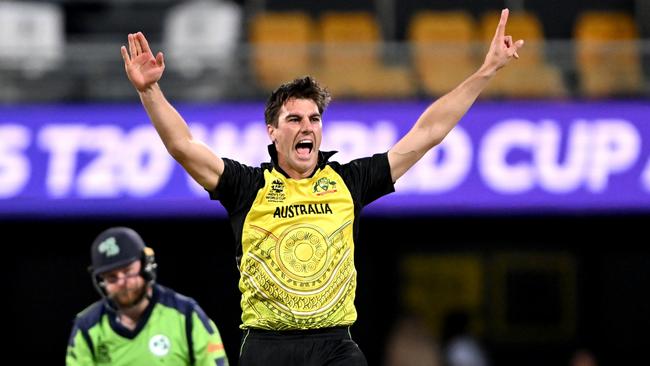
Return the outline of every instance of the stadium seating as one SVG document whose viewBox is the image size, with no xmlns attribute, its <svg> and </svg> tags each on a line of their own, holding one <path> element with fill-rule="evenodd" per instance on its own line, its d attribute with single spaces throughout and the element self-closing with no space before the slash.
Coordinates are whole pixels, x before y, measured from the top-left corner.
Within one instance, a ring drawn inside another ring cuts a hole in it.
<svg viewBox="0 0 650 366">
<path fill-rule="evenodd" d="M 409 23 L 407 33 L 407 38 L 410 44 L 412 63 L 423 90 L 426 94 L 437 96 L 444 94 L 454 88 L 463 80 L 474 72 L 478 66 L 479 62 L 473 49 L 476 33 L 476 25 L 471 15 L 463 10 L 456 11 L 422 11 L 415 14 Z"/>
<path fill-rule="evenodd" d="M 65 42 L 64 15 L 62 8 L 55 4 L 34 2 L 5 1 L 0 3 L 0 44 L 0 61 L 4 67 L 22 72 L 30 76 L 36 77 L 45 72 L 58 68 L 63 59 Z"/>
<path fill-rule="evenodd" d="M 643 77 L 638 44 L 639 35 L 632 16 L 626 13 L 611 11 L 586 11 L 579 16 L 574 27 L 574 39 L 576 43 L 576 53 L 580 90 L 584 96 L 593 98 L 637 95 L 643 91 Z"/>
<path fill-rule="evenodd" d="M 218 70 L 225 74 L 232 69 L 237 46 L 240 39 L 243 14 L 242 10 L 237 4 L 227 1 L 218 1 L 202 0 L 182 3 L 174 6 L 167 11 L 163 24 L 162 41 L 169 67 L 189 76 L 197 75 L 207 69 Z"/>
<path fill-rule="evenodd" d="M 345 97 L 373 97 L 377 98 L 390 97 L 400 98 L 414 95 L 416 87 L 408 67 L 401 65 L 388 65 L 384 63 L 382 53 L 382 38 L 380 28 L 374 16 L 368 12 L 326 12 L 321 17 L 319 23 L 319 39 L 322 45 L 320 68 L 316 73 L 317 77 L 322 80 L 335 95 Z"/>
<path fill-rule="evenodd" d="M 74 65 L 82 60 L 75 59 L 65 63 L 66 53 L 65 16 L 62 7 L 57 3 L 5 1 L 0 3 L 0 101 L 6 102 L 28 100 L 45 102 L 63 100 L 73 93 L 77 85 Z"/>
<path fill-rule="evenodd" d="M 291 12 L 269 12 L 259 13 L 251 19 L 248 36 L 251 47 L 251 65 L 254 75 L 260 86 L 267 91 L 275 89 L 280 84 L 300 76 L 313 73 L 313 59 L 311 50 L 314 40 L 312 19 L 304 12 L 293 11 Z"/>
</svg>

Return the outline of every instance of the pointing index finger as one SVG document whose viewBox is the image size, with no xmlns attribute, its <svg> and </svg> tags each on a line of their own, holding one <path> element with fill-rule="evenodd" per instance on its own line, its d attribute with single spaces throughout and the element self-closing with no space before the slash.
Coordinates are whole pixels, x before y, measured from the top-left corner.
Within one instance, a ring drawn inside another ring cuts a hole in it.
<svg viewBox="0 0 650 366">
<path fill-rule="evenodd" d="M 498 25 L 496 31 L 495 37 L 503 37 L 505 34 L 505 29 L 509 13 L 509 8 L 508 10 L 507 8 L 502 10 L 500 20 Z"/>
</svg>

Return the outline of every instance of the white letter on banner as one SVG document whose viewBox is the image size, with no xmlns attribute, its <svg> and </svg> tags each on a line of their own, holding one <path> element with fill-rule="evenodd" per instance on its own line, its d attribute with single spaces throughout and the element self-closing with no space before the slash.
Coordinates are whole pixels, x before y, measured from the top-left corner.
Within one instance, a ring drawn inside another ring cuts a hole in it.
<svg viewBox="0 0 650 366">
<path fill-rule="evenodd" d="M 648 158 L 648 159 L 645 166 L 641 176 L 641 184 L 644 189 L 646 192 L 650 192 L 650 158 Z"/>
<path fill-rule="evenodd" d="M 29 179 L 30 175 L 30 163 L 28 158 L 24 154 L 24 150 L 30 145 L 31 135 L 29 129 L 21 125 L 15 124 L 7 124 L 0 127 L 0 198 L 8 198 L 20 193 Z"/>
<path fill-rule="evenodd" d="M 258 166 L 262 162 L 269 161 L 267 146 L 270 142 L 264 122 L 258 122 L 248 123 L 240 129 L 228 122 L 223 122 L 216 126 L 213 130 L 211 138 L 207 143 L 214 151 L 217 151 L 219 156 L 226 157 L 236 160 L 241 163 L 252 166 Z"/>
<path fill-rule="evenodd" d="M 323 132 L 326 137 L 322 140 L 331 146 L 337 146 L 333 149 L 325 146 L 324 150 L 332 150 L 338 150 L 337 159 L 346 162 L 359 157 L 364 156 L 367 149 L 366 145 L 368 142 L 372 143 L 371 134 L 368 128 L 365 124 L 355 121 L 338 121 L 327 124 L 327 129 Z"/>
<path fill-rule="evenodd" d="M 251 166 L 258 166 L 263 162 L 269 161 L 268 153 L 266 148 L 270 141 L 267 134 L 265 125 L 263 121 L 254 121 L 242 126 L 242 131 L 233 122 L 225 121 L 215 125 L 209 135 L 206 126 L 198 123 L 192 123 L 190 127 L 193 135 L 195 139 L 205 142 L 218 156 L 233 159 L 243 164 Z M 206 191 L 188 175 L 188 184 L 192 192 L 197 196 L 206 197 Z"/>
<path fill-rule="evenodd" d="M 240 150 L 246 148 L 242 143 L 239 131 L 236 125 L 231 122 L 221 122 L 217 125 L 215 125 L 211 132 L 210 136 L 208 136 L 208 130 L 205 125 L 197 124 L 192 124 L 191 128 L 193 135 L 195 138 L 205 142 L 209 146 L 221 157 L 225 157 L 235 159 L 234 154 L 239 146 Z M 259 145 L 251 148 L 260 149 Z"/>
<path fill-rule="evenodd" d="M 77 181 L 77 190 L 80 196 L 85 197 L 96 197 L 107 198 L 119 196 L 121 190 L 120 183 L 119 167 L 123 163 L 120 159 L 128 159 L 121 156 L 122 152 L 125 147 L 123 140 L 124 135 L 122 129 L 116 125 L 102 125 L 87 127 L 84 132 L 81 150 L 93 158 L 80 170 Z"/>
<path fill-rule="evenodd" d="M 479 159 L 479 170 L 487 185 L 491 188 L 499 192 L 510 194 L 525 192 L 533 188 L 535 181 L 535 171 L 530 162 L 521 161 L 515 164 L 509 165 L 507 161 L 507 156 L 510 151 L 517 148 L 531 153 L 535 146 L 535 137 L 536 127 L 531 121 L 519 119 L 510 119 L 497 124 L 486 133 L 481 144 Z"/>
<path fill-rule="evenodd" d="M 54 124 L 45 126 L 39 131 L 38 138 L 39 148 L 50 153 L 50 158 L 47 169 L 46 186 L 48 193 L 54 197 L 63 197 L 68 195 L 72 186 L 76 168 L 76 157 L 84 132 L 84 125 L 78 124 L 55 125 Z"/>
<path fill-rule="evenodd" d="M 638 131 L 633 124 L 625 120 L 619 119 L 600 119 L 595 121 L 593 136 L 593 157 L 590 168 L 588 178 L 587 185 L 590 190 L 594 192 L 601 192 L 606 190 L 610 174 L 624 171 L 634 165 L 639 156 L 641 138 Z"/>
<path fill-rule="evenodd" d="M 265 162 L 270 160 L 267 149 L 267 146 L 271 143 L 264 123 L 262 121 L 261 124 L 255 123 L 247 124 L 243 132 L 243 138 L 236 140 L 239 142 L 232 153 L 239 162 L 253 166 L 259 166 L 260 162 Z"/>
<path fill-rule="evenodd" d="M 538 128 L 538 136 L 535 153 L 535 162 L 539 172 L 539 183 L 542 189 L 555 193 L 564 193 L 573 191 L 579 188 L 584 180 L 589 159 L 590 137 L 589 125 L 582 121 L 572 123 L 566 144 L 566 153 L 561 164 L 562 139 L 560 127 L 557 122 L 550 120 L 542 120 Z"/>
<path fill-rule="evenodd" d="M 335 120 L 337 121 L 327 122 L 323 128 L 323 143 L 326 144 L 320 148 L 326 151 L 331 150 L 335 150 L 339 152 L 336 156 L 336 160 L 340 162 L 345 163 L 358 158 L 369 156 L 376 153 L 386 151 L 395 143 L 396 130 L 393 124 L 387 121 L 379 121 L 372 126 L 366 124 L 358 121 L 350 121 Z"/>
<path fill-rule="evenodd" d="M 233 123 L 229 122 L 222 122 L 215 126 L 209 138 L 208 135 L 208 128 L 203 124 L 195 122 L 190 124 L 192 135 L 195 140 L 202 141 L 220 157 L 234 158 L 232 153 L 241 142 L 240 140 L 239 133 Z M 207 197 L 206 190 L 197 182 L 183 169 L 183 172 L 185 172 L 187 185 L 193 195 L 200 197 Z"/>
<path fill-rule="evenodd" d="M 142 125 L 135 128 L 126 136 L 126 140 L 122 150 L 119 152 L 118 159 L 121 163 L 120 182 L 130 195 L 138 197 L 145 197 L 154 195 L 164 187 L 168 182 L 174 167 L 175 161 L 168 153 L 155 130 L 151 125 Z"/>
<path fill-rule="evenodd" d="M 373 143 L 369 145 L 368 150 L 363 156 L 369 156 L 381 152 L 386 152 L 398 141 L 398 132 L 394 122 L 387 120 L 379 120 L 374 124 L 372 138 Z"/>
<path fill-rule="evenodd" d="M 399 187 L 398 192 L 435 192 L 437 193 L 450 191 L 460 184 L 465 178 L 470 170 L 472 163 L 472 142 L 465 130 L 458 126 L 449 133 L 442 143 L 428 152 L 396 183 L 396 187 Z"/>
</svg>

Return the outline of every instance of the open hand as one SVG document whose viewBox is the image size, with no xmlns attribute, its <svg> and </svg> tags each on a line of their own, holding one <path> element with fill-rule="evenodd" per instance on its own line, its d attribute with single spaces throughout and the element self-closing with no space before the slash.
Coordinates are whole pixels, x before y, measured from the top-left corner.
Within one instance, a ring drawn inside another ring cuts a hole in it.
<svg viewBox="0 0 650 366">
<path fill-rule="evenodd" d="M 509 13 L 509 9 L 503 9 L 501 13 L 501 17 L 494 36 L 484 62 L 483 66 L 488 68 L 489 71 L 495 72 L 509 63 L 512 58 L 519 59 L 518 50 L 524 45 L 524 41 L 520 39 L 514 42 L 512 36 L 504 34 Z"/>
<path fill-rule="evenodd" d="M 158 81 L 161 77 L 165 68 L 164 59 L 162 52 L 158 52 L 155 58 L 152 53 L 145 37 L 141 31 L 137 33 L 128 35 L 128 52 L 125 45 L 121 47 L 121 53 L 125 64 L 125 68 L 128 78 L 136 89 L 141 92 L 146 90 Z"/>
</svg>

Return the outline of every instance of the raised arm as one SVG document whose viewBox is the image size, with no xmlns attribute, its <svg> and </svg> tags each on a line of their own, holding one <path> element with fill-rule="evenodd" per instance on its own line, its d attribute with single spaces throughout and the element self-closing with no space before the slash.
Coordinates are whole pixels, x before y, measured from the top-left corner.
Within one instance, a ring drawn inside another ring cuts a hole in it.
<svg viewBox="0 0 650 366">
<path fill-rule="evenodd" d="M 142 103 L 151 121 L 168 151 L 200 185 L 210 190 L 214 189 L 217 185 L 224 168 L 223 160 L 219 157 L 204 143 L 193 138 L 186 122 L 173 106 L 166 99 L 158 83 L 163 73 L 165 67 L 163 54 L 159 51 L 154 58 L 145 36 L 141 32 L 128 35 L 128 51 L 125 46 L 121 46 L 121 52 L 124 62 L 127 75 L 129 79 L 138 92 Z"/>
<path fill-rule="evenodd" d="M 390 149 L 388 156 L 393 181 L 395 182 L 427 152 L 442 141 L 468 110 L 493 76 L 513 58 L 518 58 L 517 50 L 523 46 L 524 40 L 513 41 L 512 36 L 504 34 L 509 12 L 507 8 L 501 12 L 501 17 L 489 49 L 482 66 L 473 74 L 454 89 L 431 104 L 421 115 L 408 133 Z"/>
</svg>

